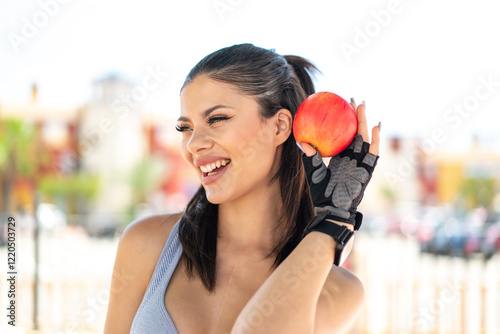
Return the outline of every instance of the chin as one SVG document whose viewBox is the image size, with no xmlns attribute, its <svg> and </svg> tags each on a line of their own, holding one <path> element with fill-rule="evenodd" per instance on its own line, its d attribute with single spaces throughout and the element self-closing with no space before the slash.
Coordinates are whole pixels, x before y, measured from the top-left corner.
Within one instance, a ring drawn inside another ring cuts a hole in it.
<svg viewBox="0 0 500 334">
<path fill-rule="evenodd" d="M 215 204 L 220 204 L 227 200 L 227 193 L 225 194 L 221 193 L 221 191 L 220 190 L 216 190 L 209 188 L 207 189 L 205 186 L 205 191 L 207 199 L 210 203 Z"/>
<path fill-rule="evenodd" d="M 227 177 L 229 175 L 225 175 L 220 179 L 215 182 L 208 185 L 202 184 L 205 190 L 205 193 L 208 201 L 213 204 L 220 204 L 231 199 L 229 198 L 234 195 L 232 190 L 234 186 Z"/>
</svg>

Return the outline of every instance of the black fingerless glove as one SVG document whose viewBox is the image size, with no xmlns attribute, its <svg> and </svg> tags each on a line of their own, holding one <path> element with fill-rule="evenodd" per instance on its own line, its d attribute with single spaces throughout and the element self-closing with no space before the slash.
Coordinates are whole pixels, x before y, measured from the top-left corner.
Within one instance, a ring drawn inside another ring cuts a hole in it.
<svg viewBox="0 0 500 334">
<path fill-rule="evenodd" d="M 362 214 L 357 212 L 357 208 L 363 197 L 366 187 L 370 180 L 379 157 L 368 152 L 370 144 L 363 141 L 362 135 L 356 135 L 350 145 L 344 151 L 331 158 L 328 168 L 323 162 L 321 155 L 317 152 L 314 156 L 308 157 L 304 154 L 302 158 L 306 173 L 308 183 L 310 187 L 316 216 L 323 215 L 328 212 L 325 219 L 330 219 L 348 223 L 353 225 L 355 230 L 359 229 L 362 219 Z"/>
</svg>

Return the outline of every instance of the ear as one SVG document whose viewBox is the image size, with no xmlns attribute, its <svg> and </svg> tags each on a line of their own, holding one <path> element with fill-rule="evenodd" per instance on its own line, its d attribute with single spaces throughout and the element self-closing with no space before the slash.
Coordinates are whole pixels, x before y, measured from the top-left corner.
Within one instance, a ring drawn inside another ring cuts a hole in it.
<svg viewBox="0 0 500 334">
<path fill-rule="evenodd" d="M 286 109 L 280 109 L 274 116 L 276 125 L 275 140 L 276 146 L 280 145 L 286 141 L 290 135 L 292 131 L 293 119 L 292 115 L 290 111 Z"/>
</svg>

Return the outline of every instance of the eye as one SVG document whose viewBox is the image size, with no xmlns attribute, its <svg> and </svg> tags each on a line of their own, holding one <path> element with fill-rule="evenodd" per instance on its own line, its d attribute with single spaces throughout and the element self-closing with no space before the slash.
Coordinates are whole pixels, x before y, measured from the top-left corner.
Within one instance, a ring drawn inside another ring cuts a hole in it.
<svg viewBox="0 0 500 334">
<path fill-rule="evenodd" d="M 182 132 L 188 131 L 190 128 L 186 126 L 182 126 L 176 125 L 175 128 L 177 131 Z"/>
<path fill-rule="evenodd" d="M 220 115 L 218 116 L 213 116 L 209 118 L 208 117 L 207 123 L 211 125 L 211 124 L 216 123 L 221 121 L 230 119 L 230 117 Z"/>
</svg>

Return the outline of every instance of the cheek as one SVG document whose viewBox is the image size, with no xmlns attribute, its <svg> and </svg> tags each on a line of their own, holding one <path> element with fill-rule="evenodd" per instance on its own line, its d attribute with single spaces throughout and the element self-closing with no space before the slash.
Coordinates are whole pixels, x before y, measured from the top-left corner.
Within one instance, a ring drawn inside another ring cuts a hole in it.
<svg viewBox="0 0 500 334">
<path fill-rule="evenodd" d="M 183 140 L 181 143 L 181 154 L 183 158 L 187 163 L 191 164 L 193 163 L 191 154 L 190 153 L 187 148 L 187 141 Z"/>
<path fill-rule="evenodd" d="M 261 164 L 263 160 L 267 160 L 267 155 L 271 154 L 274 150 L 272 133 L 270 133 L 268 129 L 264 128 L 258 128 L 245 131 L 241 131 L 238 135 L 238 140 L 234 141 L 237 143 L 237 151 L 241 152 L 243 159 L 245 163 L 256 163 Z"/>
</svg>

